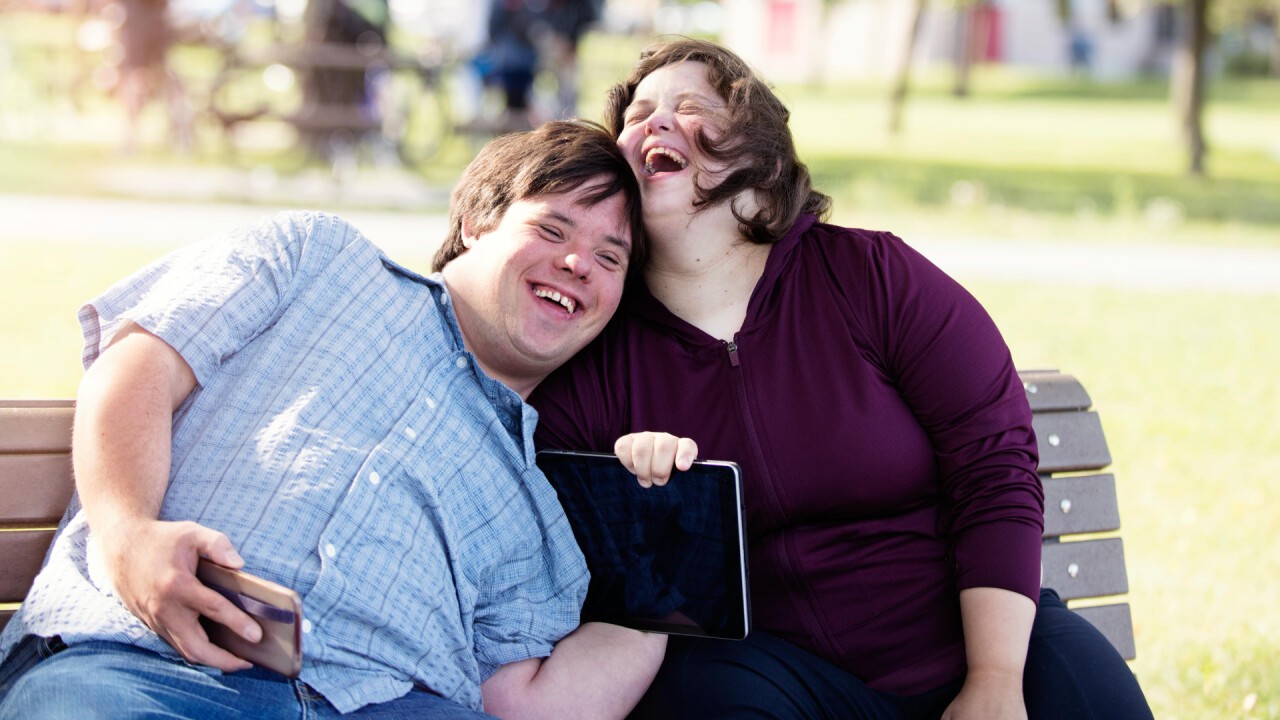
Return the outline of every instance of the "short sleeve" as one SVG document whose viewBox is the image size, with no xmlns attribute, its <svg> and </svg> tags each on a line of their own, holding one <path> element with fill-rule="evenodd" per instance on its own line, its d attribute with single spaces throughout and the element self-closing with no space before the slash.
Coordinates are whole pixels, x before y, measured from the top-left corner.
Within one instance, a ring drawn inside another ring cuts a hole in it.
<svg viewBox="0 0 1280 720">
<path fill-rule="evenodd" d="M 82 355 L 83 366 L 90 367 L 125 322 L 132 321 L 171 345 L 189 363 L 199 383 L 205 384 L 222 361 L 269 327 L 298 292 L 299 287 L 339 253 L 357 235 L 354 229 L 332 216 L 306 213 L 282 213 L 251 228 L 197 242 L 176 251 L 124 279 L 79 309 L 79 318 L 85 343 Z"/>
<path fill-rule="evenodd" d="M 474 643 L 481 681 L 488 679 L 500 666 L 531 658 L 549 656 L 555 644 L 578 626 L 589 577 L 584 559 L 550 485 L 535 467 L 529 471 L 525 479 L 536 518 L 519 531 L 519 542 L 512 543 L 504 561 L 496 565 L 479 588 L 474 621 Z"/>
</svg>

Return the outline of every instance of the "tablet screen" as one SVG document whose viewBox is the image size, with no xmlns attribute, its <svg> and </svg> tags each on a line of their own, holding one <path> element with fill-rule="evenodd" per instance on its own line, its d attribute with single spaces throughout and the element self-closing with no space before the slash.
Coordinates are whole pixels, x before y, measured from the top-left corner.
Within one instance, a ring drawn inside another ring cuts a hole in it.
<svg viewBox="0 0 1280 720">
<path fill-rule="evenodd" d="M 666 486 L 643 488 L 614 455 L 547 451 L 538 453 L 538 464 L 556 489 L 592 575 L 582 615 L 583 621 L 601 621 L 656 632 L 739 639 L 747 634 L 749 619 L 740 471 L 734 463 L 698 461 L 689 471 L 675 473 Z"/>
</svg>

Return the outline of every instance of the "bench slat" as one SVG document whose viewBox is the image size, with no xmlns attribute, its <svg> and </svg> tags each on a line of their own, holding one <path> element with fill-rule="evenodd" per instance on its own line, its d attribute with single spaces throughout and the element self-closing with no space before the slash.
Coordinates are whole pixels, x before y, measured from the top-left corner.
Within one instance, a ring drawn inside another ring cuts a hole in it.
<svg viewBox="0 0 1280 720">
<path fill-rule="evenodd" d="M 51 454 L 0 455 L 0 527 L 55 525 L 70 502 L 73 490 L 71 459 L 69 453 Z"/>
<path fill-rule="evenodd" d="M 74 403 L 70 400 L 36 400 L 24 401 L 6 400 L 0 410 L 0 453 L 47 453 L 68 452 L 71 441 L 71 428 Z"/>
<path fill-rule="evenodd" d="M 1118 595 L 1128 592 L 1128 582 L 1124 563 L 1123 542 L 1119 537 L 1076 542 L 1046 543 L 1042 546 L 1043 586 L 1055 589 L 1064 600 Z"/>
<path fill-rule="evenodd" d="M 54 534 L 53 530 L 0 531 L 0 558 L 5 559 L 0 565 L 0 602 L 19 602 L 23 600 L 41 566 L 45 554 Z"/>
<path fill-rule="evenodd" d="M 1098 414 L 1094 412 L 1047 412 L 1033 414 L 1033 427 L 1037 437 L 1040 456 L 1039 471 L 1043 473 L 1100 469 L 1111 463 L 1111 458 Z"/>
<path fill-rule="evenodd" d="M 1074 612 L 1084 617 L 1102 632 L 1126 660 L 1133 660 L 1136 656 L 1136 651 L 1130 607 L 1127 603 L 1080 608 L 1073 608 Z"/>
<path fill-rule="evenodd" d="M 1042 478 L 1045 496 L 1045 537 L 1057 537 L 1063 535 L 1113 531 L 1121 528 L 1114 476 L 1108 473 L 1094 475 Z"/>
<path fill-rule="evenodd" d="M 1027 371 L 1019 373 L 1033 412 L 1064 410 L 1083 410 L 1089 408 L 1092 403 L 1090 396 L 1081 384 L 1072 376 L 1053 371 Z"/>
</svg>

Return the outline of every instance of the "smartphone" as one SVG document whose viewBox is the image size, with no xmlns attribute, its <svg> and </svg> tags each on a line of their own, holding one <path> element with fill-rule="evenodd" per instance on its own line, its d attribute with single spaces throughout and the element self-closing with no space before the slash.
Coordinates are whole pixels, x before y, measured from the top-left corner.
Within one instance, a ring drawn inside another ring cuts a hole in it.
<svg viewBox="0 0 1280 720">
<path fill-rule="evenodd" d="M 301 640 L 302 606 L 300 595 L 291 589 L 243 571 L 229 568 L 201 558 L 198 563 L 196 575 L 203 584 L 217 591 L 254 619 L 262 628 L 262 639 L 256 643 L 249 642 L 227 627 L 208 618 L 201 617 L 201 622 L 211 642 L 248 661 L 291 678 L 297 678 L 302 666 Z"/>
</svg>

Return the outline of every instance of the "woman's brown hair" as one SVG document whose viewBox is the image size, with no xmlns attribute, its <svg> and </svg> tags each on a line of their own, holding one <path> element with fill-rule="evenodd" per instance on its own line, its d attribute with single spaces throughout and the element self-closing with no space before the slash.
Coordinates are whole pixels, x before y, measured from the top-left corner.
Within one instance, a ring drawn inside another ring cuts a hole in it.
<svg viewBox="0 0 1280 720">
<path fill-rule="evenodd" d="M 746 236 L 754 243 L 770 244 L 783 236 L 801 214 L 810 213 L 824 219 L 830 212 L 831 198 L 813 188 L 809 169 L 798 158 L 788 124 L 790 112 L 778 97 L 742 58 L 722 46 L 703 40 L 679 37 L 647 47 L 625 81 L 612 87 L 607 94 L 604 121 L 615 138 L 623 131 L 626 110 L 634 99 L 636 88 L 644 78 L 659 68 L 687 61 L 705 63 L 708 82 L 727 104 L 727 116 L 715 142 L 700 130 L 695 138 L 699 151 L 717 163 L 733 168 L 722 182 L 709 188 L 698 185 L 695 206 L 701 209 L 729 202 L 744 190 L 754 191 L 758 210 L 749 218 L 735 205 L 730 205 Z"/>
</svg>

